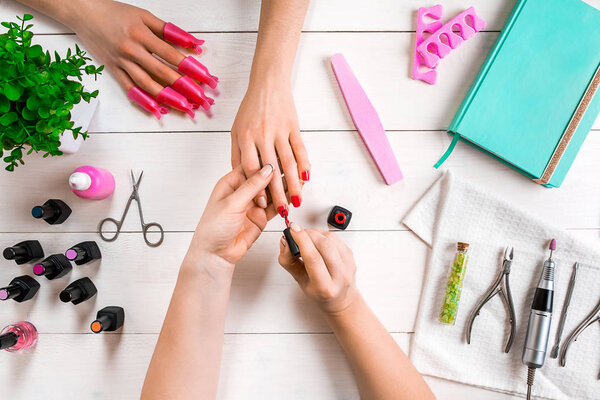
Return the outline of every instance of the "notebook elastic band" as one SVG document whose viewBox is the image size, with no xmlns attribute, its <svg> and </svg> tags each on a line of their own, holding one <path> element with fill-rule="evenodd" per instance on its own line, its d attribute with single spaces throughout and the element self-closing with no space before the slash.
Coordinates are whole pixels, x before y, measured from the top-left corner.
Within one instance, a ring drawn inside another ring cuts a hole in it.
<svg viewBox="0 0 600 400">
<path fill-rule="evenodd" d="M 440 167 L 446 160 L 450 155 L 454 149 L 457 143 L 461 136 L 457 133 L 453 133 L 453 138 L 451 143 L 446 151 L 434 166 L 436 169 Z"/>
</svg>

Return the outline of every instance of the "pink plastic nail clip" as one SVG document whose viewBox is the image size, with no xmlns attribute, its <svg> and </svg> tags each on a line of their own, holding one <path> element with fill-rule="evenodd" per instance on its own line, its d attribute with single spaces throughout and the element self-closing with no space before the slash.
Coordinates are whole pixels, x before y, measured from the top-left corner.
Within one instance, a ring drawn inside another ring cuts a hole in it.
<svg viewBox="0 0 600 400">
<path fill-rule="evenodd" d="M 192 56 L 188 56 L 182 60 L 178 67 L 178 71 L 198 81 L 206 84 L 213 89 L 217 88 L 218 78 L 210 74 L 207 68 Z"/>
<path fill-rule="evenodd" d="M 423 59 L 416 49 L 424 40 L 424 33 L 428 32 L 432 34 L 438 30 L 442 25 L 441 19 L 442 17 L 442 5 L 439 4 L 428 8 L 423 7 L 419 8 L 417 17 L 416 32 L 416 37 L 413 62 L 412 77 L 415 80 L 421 80 L 432 85 L 436 83 L 437 73 L 435 70 L 431 70 L 423 72 L 420 71 L 420 67 L 424 65 Z M 425 22 L 424 17 L 429 17 L 436 20 L 430 23 Z"/>
<path fill-rule="evenodd" d="M 194 36 L 175 25 L 169 22 L 165 24 L 163 30 L 163 34 L 164 40 L 168 42 L 179 46 L 185 48 L 190 48 L 198 54 L 202 54 L 202 49 L 200 46 L 206 41 L 195 38 Z"/>
<path fill-rule="evenodd" d="M 160 91 L 157 97 L 157 101 L 160 103 L 165 104 L 186 113 L 191 117 L 194 118 L 195 114 L 194 110 L 194 105 L 190 104 L 184 96 L 180 94 L 170 87 L 167 86 Z"/>
<path fill-rule="evenodd" d="M 437 64 L 441 58 L 443 58 L 449 54 L 451 50 L 457 48 L 464 41 L 472 37 L 473 35 L 486 27 L 486 22 L 476 14 L 474 7 L 470 7 L 451 19 L 417 47 L 418 52 L 423 58 L 425 65 L 430 68 L 436 68 Z"/>
<path fill-rule="evenodd" d="M 197 84 L 194 80 L 187 76 L 183 76 L 178 79 L 171 85 L 173 89 L 182 95 L 185 96 L 190 103 L 196 104 L 202 106 L 207 112 L 215 101 L 213 99 L 205 95 L 204 91 L 201 86 Z"/>
<path fill-rule="evenodd" d="M 156 118 L 160 120 L 162 115 L 160 114 L 165 114 L 168 112 L 168 108 L 160 106 L 156 100 L 148 93 L 142 89 L 135 86 L 128 90 L 127 94 L 128 98 L 132 100 L 142 108 L 147 111 L 155 115 Z"/>
</svg>

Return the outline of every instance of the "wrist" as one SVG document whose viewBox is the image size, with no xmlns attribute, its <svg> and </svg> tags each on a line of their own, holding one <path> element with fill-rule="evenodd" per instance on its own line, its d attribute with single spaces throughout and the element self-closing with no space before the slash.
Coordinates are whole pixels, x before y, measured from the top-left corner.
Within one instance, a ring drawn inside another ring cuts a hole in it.
<svg viewBox="0 0 600 400">
<path fill-rule="evenodd" d="M 73 25 L 75 21 L 83 19 L 83 12 L 87 7 L 89 0 L 59 0 L 35 2 L 31 4 L 33 2 L 26 0 L 17 0 L 23 4 L 29 6 L 57 21 L 75 31 Z"/>
<path fill-rule="evenodd" d="M 342 321 L 346 320 L 350 317 L 357 314 L 366 304 L 360 293 L 357 288 L 354 288 L 353 292 L 338 306 L 332 309 L 328 309 L 327 307 L 321 308 L 327 319 L 331 322 Z"/>
<path fill-rule="evenodd" d="M 263 62 L 255 59 L 250 74 L 249 83 L 249 87 L 262 88 L 271 88 L 284 86 L 291 87 L 291 66 L 289 67 L 285 66 L 285 63 L 281 63 L 273 60 L 266 60 Z"/>
<path fill-rule="evenodd" d="M 184 259 L 181 268 L 182 273 L 190 277 L 196 277 L 200 279 L 206 279 L 211 281 L 230 286 L 235 265 L 228 262 L 221 257 L 215 254 L 199 249 L 189 249 Z"/>
</svg>

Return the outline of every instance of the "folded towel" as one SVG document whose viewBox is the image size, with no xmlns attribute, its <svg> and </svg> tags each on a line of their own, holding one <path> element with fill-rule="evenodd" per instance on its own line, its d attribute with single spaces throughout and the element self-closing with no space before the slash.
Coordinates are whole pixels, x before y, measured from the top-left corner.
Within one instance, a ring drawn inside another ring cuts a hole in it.
<svg viewBox="0 0 600 400">
<path fill-rule="evenodd" d="M 548 347 L 548 356 L 554 341 L 556 331 L 573 265 L 577 260 L 580 264 L 577 279 L 562 337 L 563 341 L 595 306 L 600 298 L 600 251 L 583 243 L 582 239 L 553 227 L 508 203 L 454 175 L 447 171 L 423 196 L 402 222 L 432 248 L 425 280 L 410 356 L 414 364 L 422 373 L 501 392 L 525 395 L 527 368 L 521 363 L 521 358 L 531 303 L 543 262 L 549 255 L 547 248 L 551 238 L 556 238 L 558 247 L 553 256 L 556 263 L 555 279 L 554 312 Z M 600 367 L 600 328 L 592 325 L 570 346 L 565 367 L 560 367 L 557 359 L 546 358 L 544 367 L 537 370 L 533 392 L 534 398 L 563 399 L 598 399 L 600 395 L 600 382 L 597 378 Z M 500 272 L 505 246 L 514 246 L 514 258 L 510 275 L 510 282 L 517 320 L 515 340 L 509 354 L 503 352 L 509 333 L 508 315 L 503 301 L 497 295 L 485 305 L 474 324 L 470 346 L 465 341 L 466 325 L 471 312 Z M 446 282 L 458 241 L 470 242 L 469 259 L 456 322 L 453 327 L 438 322 Z"/>
</svg>

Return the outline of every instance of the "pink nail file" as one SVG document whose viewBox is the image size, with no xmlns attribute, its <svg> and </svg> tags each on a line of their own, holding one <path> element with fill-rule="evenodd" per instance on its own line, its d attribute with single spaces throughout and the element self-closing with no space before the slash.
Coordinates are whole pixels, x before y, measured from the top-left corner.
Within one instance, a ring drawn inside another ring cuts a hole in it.
<svg viewBox="0 0 600 400">
<path fill-rule="evenodd" d="M 398 181 L 403 179 L 403 176 L 384 129 L 377 113 L 350 67 L 342 54 L 334 54 L 331 59 L 332 68 L 337 80 L 352 119 L 364 143 L 377 166 L 386 184 L 390 185 Z"/>
</svg>

